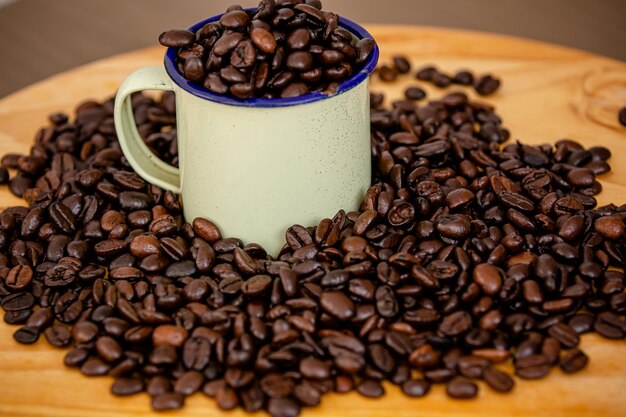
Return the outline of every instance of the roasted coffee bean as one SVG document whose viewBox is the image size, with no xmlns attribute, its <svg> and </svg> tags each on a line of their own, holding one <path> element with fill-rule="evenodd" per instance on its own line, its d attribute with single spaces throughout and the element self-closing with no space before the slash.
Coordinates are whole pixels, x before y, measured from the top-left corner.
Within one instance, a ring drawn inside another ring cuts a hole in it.
<svg viewBox="0 0 626 417">
<path fill-rule="evenodd" d="M 76 323 L 72 330 L 72 336 L 75 342 L 81 344 L 85 344 L 93 341 L 98 334 L 99 330 L 98 326 L 94 323 L 89 321 L 84 320 Z M 110 320 L 107 322 L 105 322 L 105 330 L 110 331 L 109 323 L 113 324 L 112 320 L 120 320 L 118 319 L 110 318 L 104 320 Z M 122 331 L 120 334 L 124 332 Z"/>
<path fill-rule="evenodd" d="M 578 372 L 586 366 L 588 362 L 588 358 L 585 353 L 578 349 L 574 349 L 565 353 L 561 358 L 559 364 L 562 370 L 568 373 Z"/>
<path fill-rule="evenodd" d="M 497 369 L 493 368 L 487 368 L 484 373 L 484 379 L 488 386 L 494 390 L 498 392 L 508 392 L 512 390 L 514 385 L 513 379 L 507 374 Z"/>
<path fill-rule="evenodd" d="M 314 379 L 324 379 L 328 378 L 331 374 L 331 368 L 330 363 L 317 359 L 313 357 L 309 357 L 302 360 L 299 366 L 300 372 L 305 378 Z"/>
<path fill-rule="evenodd" d="M 482 96 L 490 95 L 494 93 L 499 89 L 500 85 L 500 79 L 495 78 L 491 75 L 487 74 L 477 79 L 474 83 L 474 88 L 477 93 Z"/>
<path fill-rule="evenodd" d="M 423 81 L 431 81 L 434 75 L 438 72 L 436 68 L 432 66 L 427 66 L 422 68 L 416 73 L 416 78 Z"/>
<path fill-rule="evenodd" d="M 473 275 L 473 279 L 483 291 L 486 295 L 494 295 L 498 293 L 502 287 L 502 279 L 501 274 L 497 268 L 488 264 L 479 264 L 474 268 Z"/>
<path fill-rule="evenodd" d="M 338 291 L 328 291 L 322 293 L 320 297 L 320 305 L 323 310 L 334 317 L 340 320 L 349 320 L 355 315 L 355 306 L 351 299 L 342 292 Z"/>
<path fill-rule="evenodd" d="M 25 344 L 33 344 L 38 340 L 39 336 L 39 331 L 33 327 L 26 326 L 21 328 L 14 332 L 13 337 L 18 343 Z"/>
<path fill-rule="evenodd" d="M 241 287 L 241 291 L 246 295 L 251 297 L 260 295 L 269 289 L 272 283 L 272 278 L 267 275 L 256 275 L 247 280 L 243 283 Z"/>
<path fill-rule="evenodd" d="M 385 392 L 382 386 L 378 381 L 370 379 L 366 379 L 360 383 L 357 387 L 357 392 L 362 395 L 369 398 L 377 398 L 383 396 Z"/>
<path fill-rule="evenodd" d="M 99 338 L 96 342 L 95 346 L 98 353 L 101 358 L 108 362 L 115 362 L 121 357 L 123 353 L 122 348 L 116 340 L 108 336 L 104 336 Z"/>
<path fill-rule="evenodd" d="M 183 72 L 186 78 L 192 81 L 196 82 L 204 80 L 205 73 L 204 69 L 204 65 L 201 59 L 197 57 L 191 57 L 185 61 L 184 66 Z"/>
<path fill-rule="evenodd" d="M 452 82 L 452 79 L 446 74 L 438 72 L 437 72 L 432 75 L 431 81 L 433 85 L 439 88 L 445 88 L 449 86 Z"/>
<path fill-rule="evenodd" d="M 615 240 L 619 239 L 624 237 L 625 229 L 624 221 L 620 218 L 616 216 L 606 216 L 597 219 L 594 223 L 594 230 L 601 235 L 608 239 Z"/>
<path fill-rule="evenodd" d="M 223 410 L 231 410 L 236 407 L 238 402 L 236 393 L 233 389 L 227 386 L 223 385 L 217 389 L 215 396 L 218 407 Z"/>
<path fill-rule="evenodd" d="M 254 64 L 256 59 L 256 50 L 254 46 L 251 41 L 246 40 L 238 43 L 234 50 L 232 51 L 230 61 L 231 65 L 236 68 L 241 69 L 251 68 Z"/>
<path fill-rule="evenodd" d="M 406 89 L 404 93 L 406 98 L 410 100 L 413 100 L 418 101 L 423 99 L 426 97 L 426 93 L 422 88 L 413 86 L 415 87 L 410 87 Z"/>
<path fill-rule="evenodd" d="M 159 37 L 159 43 L 166 47 L 178 48 L 185 47 L 191 45 L 195 37 L 193 33 L 189 31 L 185 30 L 170 30 L 162 33 Z"/>
<path fill-rule="evenodd" d="M 295 417 L 299 415 L 300 411 L 300 407 L 298 403 L 294 400 L 287 398 L 271 398 L 268 402 L 267 409 L 271 416 L 276 417 Z"/>
<path fill-rule="evenodd" d="M 453 78 L 453 82 L 460 85 L 472 85 L 474 81 L 474 76 L 472 72 L 465 70 L 461 70 L 456 73 Z"/>
<path fill-rule="evenodd" d="M 8 324 L 15 325 L 24 324 L 28 324 L 28 320 L 29 320 L 33 313 L 29 308 L 25 310 L 11 311 L 6 311 L 4 314 L 4 321 Z"/>
<path fill-rule="evenodd" d="M 309 45 L 310 39 L 310 32 L 308 28 L 302 28 L 294 30 L 288 37 L 287 40 L 287 45 L 289 49 L 296 50 L 300 50 L 304 49 Z"/>
<path fill-rule="evenodd" d="M 291 53 L 287 56 L 286 65 L 288 69 L 293 71 L 304 72 L 309 71 L 312 67 L 313 63 L 313 59 L 312 55 L 308 52 L 302 51 L 297 51 Z"/>
<path fill-rule="evenodd" d="M 86 349 L 80 348 L 74 348 L 67 353 L 64 358 L 64 364 L 69 367 L 80 367 L 85 361 L 89 357 L 89 353 Z"/>
<path fill-rule="evenodd" d="M 293 82 L 283 89 L 280 96 L 283 98 L 296 97 L 309 93 L 308 87 L 304 83 L 300 82 Z"/>
<path fill-rule="evenodd" d="M 44 334 L 48 343 L 56 347 L 64 347 L 70 344 L 72 340 L 71 334 L 67 326 L 60 324 L 55 324 L 45 330 Z"/>
<path fill-rule="evenodd" d="M 6 287 L 10 289 L 15 291 L 19 291 L 24 289 L 29 286 L 32 280 L 33 276 L 33 272 L 31 267 L 26 265 L 18 265 L 10 270 L 7 275 L 5 279 L 5 283 Z"/>
<path fill-rule="evenodd" d="M 208 220 L 199 218 L 193 220 L 193 229 L 196 235 L 200 237 L 210 243 L 213 243 L 221 239 L 221 233 L 215 224 Z"/>
<path fill-rule="evenodd" d="M 242 34 L 237 32 L 230 32 L 221 36 L 214 45 L 212 51 L 215 55 L 219 57 L 224 56 L 231 52 L 244 38 Z M 214 68 L 208 68 L 210 70 Z M 208 60 L 207 65 L 208 67 Z"/>
<path fill-rule="evenodd" d="M 130 378 L 126 377 L 121 377 L 116 380 L 111 387 L 111 393 L 115 395 L 122 396 L 126 396 L 133 395 L 139 393 L 143 391 L 145 387 L 143 379 L 134 377 Z"/>
<path fill-rule="evenodd" d="M 445 335 L 450 336 L 455 336 L 463 333 L 469 329 L 472 323 L 471 316 L 467 312 L 463 311 L 459 311 L 444 317 L 439 327 L 439 331 Z"/>
<path fill-rule="evenodd" d="M 379 76 L 382 81 L 387 82 L 391 82 L 395 81 L 398 75 L 397 71 L 393 68 L 389 66 L 385 65 L 382 65 L 378 70 Z"/>
<path fill-rule="evenodd" d="M 429 393 L 430 387 L 430 383 L 425 380 L 406 380 L 401 386 L 402 392 L 406 395 L 410 397 L 422 397 Z"/>
<path fill-rule="evenodd" d="M 516 375 L 524 379 L 537 379 L 545 377 L 550 370 L 550 360 L 545 355 L 535 354 L 517 360 L 515 364 L 516 371 Z"/>
<path fill-rule="evenodd" d="M 277 44 L 275 39 L 273 35 L 268 30 L 261 28 L 256 28 L 251 30 L 250 35 L 251 39 L 256 47 L 263 53 L 268 54 L 272 54 L 275 52 Z"/>
<path fill-rule="evenodd" d="M 157 411 L 163 411 L 180 409 L 184 403 L 184 398 L 181 394 L 175 393 L 165 393 L 154 396 L 151 403 L 153 409 Z"/>
<path fill-rule="evenodd" d="M 411 65 L 407 57 L 403 56 L 394 56 L 393 59 L 393 66 L 396 71 L 400 74 L 406 74 L 410 72 L 411 70 Z"/>
<path fill-rule="evenodd" d="M 367 61 L 372 53 L 376 47 L 376 43 L 373 39 L 365 38 L 366 39 L 361 39 L 356 43 L 355 48 L 357 52 L 356 64 L 362 64 Z"/>
<path fill-rule="evenodd" d="M 608 312 L 603 312 L 598 315 L 595 322 L 594 326 L 594 330 L 599 334 L 604 337 L 608 339 L 623 339 L 626 335 L 626 329 L 622 320 L 616 315 L 612 313 Z"/>
<path fill-rule="evenodd" d="M 191 395 L 198 391 L 201 387 L 204 381 L 204 377 L 200 372 L 194 371 L 188 371 L 179 376 L 174 386 L 174 392 L 187 396 Z"/>
<path fill-rule="evenodd" d="M 70 209 L 62 203 L 55 203 L 50 206 L 49 211 L 50 218 L 51 218 L 58 229 L 62 232 L 66 233 L 70 233 L 74 232 L 76 220 L 74 215 Z"/>
<path fill-rule="evenodd" d="M 571 327 L 566 324 L 562 323 L 557 323 L 549 329 L 549 334 L 560 342 L 563 347 L 569 348 L 573 348 L 578 345 L 580 340 L 578 335 Z"/>
<path fill-rule="evenodd" d="M 577 314 L 569 320 L 568 324 L 578 335 L 589 332 L 593 330 L 595 319 L 594 315 L 586 314 Z"/>
<path fill-rule="evenodd" d="M 458 377 L 447 383 L 446 388 L 446 394 L 452 398 L 459 399 L 470 399 L 475 397 L 478 393 L 478 386 L 472 382 L 462 378 Z"/>
<path fill-rule="evenodd" d="M 29 313 L 27 317 L 26 324 L 28 326 L 33 327 L 41 331 L 47 327 L 52 323 L 54 318 L 52 310 L 49 308 L 39 308 L 31 314 L 29 310 L 21 310 Z"/>
<path fill-rule="evenodd" d="M 1 305 L 3 309 L 7 312 L 26 310 L 31 309 L 35 303 L 35 299 L 31 293 L 25 292 L 21 292 L 12 294 L 2 298 Z"/>
<path fill-rule="evenodd" d="M 222 27 L 229 29 L 236 30 L 240 30 L 247 26 L 250 20 L 248 16 L 244 11 L 240 10 L 234 10 L 223 14 L 219 21 Z"/>
<path fill-rule="evenodd" d="M 167 345 L 177 347 L 181 347 L 184 343 L 188 336 L 188 332 L 184 328 L 173 325 L 164 324 L 155 328 L 152 334 L 152 340 L 155 345 Z"/>
</svg>

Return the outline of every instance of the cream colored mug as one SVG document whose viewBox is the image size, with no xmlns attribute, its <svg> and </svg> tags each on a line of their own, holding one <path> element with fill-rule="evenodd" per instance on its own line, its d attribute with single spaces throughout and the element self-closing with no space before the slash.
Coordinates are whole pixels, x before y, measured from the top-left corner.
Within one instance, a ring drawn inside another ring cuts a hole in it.
<svg viewBox="0 0 626 417">
<path fill-rule="evenodd" d="M 237 237 L 247 243 L 252 242 L 260 244 L 272 255 L 277 255 L 285 242 L 285 231 L 294 224 L 315 225 L 324 217 L 332 217 L 339 209 L 356 210 L 370 184 L 371 174 L 369 76 L 378 61 L 378 48 L 374 49 L 363 69 L 341 84 L 336 94 L 330 96 L 319 93 L 284 99 L 269 99 L 259 98 L 242 100 L 215 94 L 190 83 L 178 72 L 175 61 L 176 50 L 169 48 L 165 56 L 165 67 L 146 67 L 133 72 L 120 87 L 115 102 L 115 125 L 123 153 L 135 171 L 150 183 L 182 195 L 185 218 L 190 221 L 197 217 L 210 219 L 219 226 L 224 236 Z M 171 90 L 175 92 L 178 142 L 179 168 L 168 165 L 151 152 L 141 139 L 134 121 L 130 98 L 130 94 L 144 90 Z M 364 28 L 342 17 L 339 24 L 359 38 L 372 37 Z M 219 15 L 191 26 L 190 30 L 194 32 L 209 22 L 219 20 Z"/>
</svg>

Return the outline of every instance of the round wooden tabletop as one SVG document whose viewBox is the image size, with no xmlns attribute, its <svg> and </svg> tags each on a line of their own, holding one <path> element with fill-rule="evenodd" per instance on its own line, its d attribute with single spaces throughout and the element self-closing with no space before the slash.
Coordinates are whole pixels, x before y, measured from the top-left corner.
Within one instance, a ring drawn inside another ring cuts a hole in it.
<svg viewBox="0 0 626 417">
<path fill-rule="evenodd" d="M 502 78 L 504 86 L 487 101 L 494 104 L 512 134 L 512 140 L 519 139 L 527 143 L 552 143 L 561 138 L 572 138 L 587 146 L 602 145 L 611 149 L 613 171 L 599 178 L 605 190 L 597 197 L 600 204 L 626 202 L 626 128 L 619 126 L 616 116 L 620 105 L 626 105 L 626 63 L 579 51 L 533 41 L 490 34 L 420 27 L 368 25 L 369 29 L 381 47 L 381 62 L 389 62 L 393 54 L 404 54 L 411 57 L 414 69 L 430 63 L 450 72 L 467 67 L 477 73 L 490 72 Z M 539 381 L 519 381 L 511 395 L 504 395 L 482 388 L 478 398 L 468 401 L 447 399 L 442 387 L 436 386 L 426 398 L 412 399 L 404 396 L 397 387 L 386 385 L 387 396 L 378 400 L 366 399 L 355 393 L 325 395 L 320 407 L 305 410 L 302 416 L 396 416 L 479 416 L 483 417 L 520 416 L 626 416 L 626 360 L 626 341 L 607 341 L 595 335 L 585 335 L 581 345 L 591 358 L 590 365 L 581 373 L 569 376 L 554 368 L 546 379 Z M 0 416 L 23 417 L 112 417 L 153 415 L 147 394 L 121 399 L 108 394 L 112 378 L 85 378 L 78 371 L 66 369 L 62 362 L 65 351 L 50 347 L 43 339 L 33 346 L 19 346 L 10 335 L 16 329 L 0 322 Z M 81 101 L 89 98 L 102 99 L 113 95 L 121 82 L 132 70 L 144 66 L 162 64 L 162 48 L 154 47 L 106 59 L 57 75 L 0 100 L 0 155 L 9 152 L 27 152 L 39 127 L 45 125 L 48 113 L 59 110 L 71 111 Z M 242 410 L 226 413 L 219 412 L 213 401 L 199 393 L 186 401 L 185 409 L 167 416 L 246 416 Z M 405 76 L 392 84 L 384 84 L 374 77 L 372 90 L 385 92 L 388 99 L 400 98 L 405 87 L 419 83 L 411 76 Z M 23 203 L 3 188 L 0 192 L 0 208 Z M 439 97 L 444 91 L 423 84 L 430 98 Z"/>
</svg>

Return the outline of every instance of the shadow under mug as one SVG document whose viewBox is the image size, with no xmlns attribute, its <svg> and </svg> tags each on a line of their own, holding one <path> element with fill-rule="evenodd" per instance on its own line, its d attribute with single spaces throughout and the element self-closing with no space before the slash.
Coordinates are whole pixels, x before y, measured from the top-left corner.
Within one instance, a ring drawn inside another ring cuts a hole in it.
<svg viewBox="0 0 626 417">
<path fill-rule="evenodd" d="M 255 98 L 242 100 L 213 93 L 187 81 L 177 70 L 175 49 L 168 49 L 165 56 L 165 67 L 146 67 L 133 72 L 120 87 L 115 100 L 115 126 L 123 153 L 135 171 L 150 183 L 182 195 L 185 219 L 190 222 L 197 217 L 208 218 L 220 227 L 223 235 L 261 244 L 271 255 L 276 256 L 284 245 L 286 230 L 294 224 L 315 225 L 324 217 L 333 217 L 340 209 L 357 210 L 371 181 L 371 151 L 369 93 L 369 76 L 376 66 L 379 52 L 376 46 L 362 69 L 340 84 L 335 95 L 313 93 L 293 98 Z M 144 143 L 135 124 L 130 98 L 130 94 L 144 90 L 170 90 L 175 92 L 177 125 L 179 168 L 172 167 L 158 158 Z M 340 17 L 340 25 L 359 39 L 372 37 L 363 27 Z M 194 32 L 209 22 L 220 20 L 219 15 L 199 22 L 188 29 Z"/>
</svg>

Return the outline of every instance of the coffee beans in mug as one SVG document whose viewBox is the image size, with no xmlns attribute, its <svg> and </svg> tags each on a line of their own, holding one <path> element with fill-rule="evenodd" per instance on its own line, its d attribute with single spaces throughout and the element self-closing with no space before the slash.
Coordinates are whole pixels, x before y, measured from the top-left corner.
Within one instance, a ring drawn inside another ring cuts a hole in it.
<svg viewBox="0 0 626 417">
<path fill-rule="evenodd" d="M 228 95 L 243 99 L 255 97 L 270 98 L 292 98 L 315 92 L 330 94 L 336 89 L 336 84 L 344 81 L 359 72 L 374 50 L 375 44 L 372 39 L 359 39 L 339 24 L 340 20 L 337 14 L 323 10 L 321 2 L 286 1 L 262 0 L 256 9 L 246 11 L 239 8 L 230 8 L 216 21 L 208 23 L 194 33 L 187 30 L 169 30 L 159 35 L 159 44 L 176 50 L 180 74 L 189 81 L 214 93 Z M 400 73 L 410 72 L 410 63 L 403 57 L 397 57 L 395 65 Z"/>
</svg>

